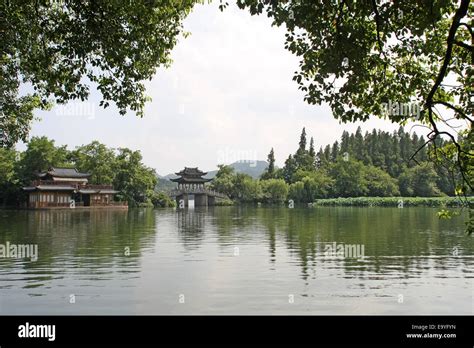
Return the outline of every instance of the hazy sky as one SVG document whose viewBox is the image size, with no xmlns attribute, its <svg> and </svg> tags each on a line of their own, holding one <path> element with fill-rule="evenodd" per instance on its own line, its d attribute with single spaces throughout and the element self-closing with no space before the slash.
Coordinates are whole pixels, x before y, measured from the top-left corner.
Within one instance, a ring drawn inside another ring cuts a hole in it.
<svg viewBox="0 0 474 348">
<path fill-rule="evenodd" d="M 76 102 L 44 112 L 36 113 L 42 119 L 33 124 L 31 136 L 45 135 L 55 140 L 57 145 L 68 145 L 70 149 L 97 140 L 111 147 L 128 147 L 142 152 L 146 164 L 154 168 L 162 175 L 177 171 L 186 166 L 198 166 L 204 170 L 212 170 L 220 163 L 228 163 L 244 159 L 265 159 L 271 147 L 275 149 L 277 165 L 282 165 L 288 155 L 296 150 L 301 129 L 305 126 L 309 137 L 314 136 L 317 149 L 340 138 L 343 129 L 353 132 L 360 124 L 364 131 L 374 128 L 392 130 L 399 126 L 376 118 L 365 123 L 351 124 L 341 124 L 333 118 L 328 106 L 309 106 L 303 100 L 303 94 L 292 79 L 294 73 L 298 68 L 298 59 L 284 49 L 284 28 L 271 27 L 269 19 L 265 16 L 253 17 L 247 12 L 230 5 L 223 13 L 219 11 L 216 4 L 197 5 L 194 11 L 185 21 L 185 30 L 192 32 L 189 37 L 180 41 L 172 53 L 173 63 L 171 68 L 159 70 L 152 81 L 147 83 L 147 93 L 154 100 L 146 105 L 145 117 L 141 119 L 132 114 L 121 117 L 114 106 L 104 110 L 98 106 L 99 94 L 93 89 L 88 102 L 82 103 Z M 24 149 L 24 145 L 19 145 L 18 149 Z"/>
</svg>

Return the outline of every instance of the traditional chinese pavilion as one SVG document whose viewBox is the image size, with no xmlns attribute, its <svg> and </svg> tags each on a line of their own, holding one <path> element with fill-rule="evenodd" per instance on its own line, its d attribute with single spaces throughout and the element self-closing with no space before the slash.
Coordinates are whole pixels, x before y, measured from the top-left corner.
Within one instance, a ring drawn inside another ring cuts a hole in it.
<svg viewBox="0 0 474 348">
<path fill-rule="evenodd" d="M 118 202 L 114 201 L 114 195 L 120 191 L 115 191 L 112 185 L 93 185 L 88 183 L 91 174 L 78 172 L 77 169 L 51 167 L 47 171 L 36 174 L 37 179 L 32 181 L 31 185 L 23 188 L 28 194 L 27 207 L 32 209 L 45 208 L 63 208 L 86 207 L 128 207 L 126 202 Z"/>
<path fill-rule="evenodd" d="M 189 201 L 193 200 L 195 206 L 203 206 L 214 205 L 216 198 L 226 198 L 226 196 L 210 189 L 205 184 L 213 180 L 211 179 L 203 177 L 208 173 L 202 171 L 197 168 L 186 167 L 179 172 L 175 173 L 178 177 L 170 180 L 178 184 L 177 189 L 171 192 L 171 196 L 175 197 L 179 207 L 181 201 L 185 206 L 189 206 Z"/>
</svg>

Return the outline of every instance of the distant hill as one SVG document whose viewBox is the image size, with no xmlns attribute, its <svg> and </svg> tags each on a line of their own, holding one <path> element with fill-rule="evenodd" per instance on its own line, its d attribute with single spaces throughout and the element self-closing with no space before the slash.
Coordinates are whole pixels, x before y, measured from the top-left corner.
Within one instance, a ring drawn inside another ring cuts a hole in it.
<svg viewBox="0 0 474 348">
<path fill-rule="evenodd" d="M 248 175 L 255 179 L 259 178 L 266 168 L 267 168 L 268 164 L 266 161 L 238 161 L 240 162 L 235 162 L 229 165 L 234 169 L 236 173 L 243 173 Z M 158 175 L 159 183 L 158 181 L 157 189 L 160 191 L 168 191 L 176 187 L 176 183 L 170 181 L 170 179 L 178 177 L 173 173 L 162 176 Z M 218 171 L 219 170 L 212 170 L 204 177 L 209 178 L 214 178 Z"/>
<path fill-rule="evenodd" d="M 175 173 L 171 173 L 169 174 L 168 174 L 164 176 L 162 176 L 158 175 L 159 179 L 163 179 L 168 180 L 173 179 L 179 177 L 174 174 Z"/>
<path fill-rule="evenodd" d="M 177 187 L 177 184 L 169 180 L 169 178 L 158 175 L 158 182 L 155 188 L 157 191 L 164 192 L 168 192 Z"/>
<path fill-rule="evenodd" d="M 228 166 L 233 167 L 236 173 L 243 173 L 249 175 L 255 179 L 259 178 L 266 168 L 267 168 L 268 164 L 266 161 L 241 161 L 235 162 Z M 209 178 L 213 178 L 217 174 L 217 170 L 209 171 L 206 177 Z"/>
</svg>

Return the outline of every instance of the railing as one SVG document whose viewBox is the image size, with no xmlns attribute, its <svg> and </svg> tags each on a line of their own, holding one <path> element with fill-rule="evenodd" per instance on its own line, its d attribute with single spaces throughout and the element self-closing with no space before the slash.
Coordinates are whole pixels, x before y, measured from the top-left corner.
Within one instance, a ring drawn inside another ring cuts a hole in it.
<svg viewBox="0 0 474 348">
<path fill-rule="evenodd" d="M 116 201 L 113 201 L 109 202 L 91 202 L 91 205 L 92 207 L 97 206 L 128 206 L 128 202 Z"/>
<path fill-rule="evenodd" d="M 70 207 L 70 203 L 65 203 L 47 202 L 30 202 L 29 205 L 30 208 L 39 208 L 58 207 Z"/>
<path fill-rule="evenodd" d="M 30 202 L 28 205 L 29 208 L 48 208 L 61 207 L 70 208 L 71 206 L 69 202 L 67 203 L 45 202 Z M 101 203 L 91 202 L 90 207 L 95 207 L 99 206 L 102 207 L 113 206 L 117 206 L 117 207 L 121 206 L 125 207 L 128 206 L 128 202 L 125 202 L 114 201 L 106 203 L 100 202 Z M 84 202 L 76 202 L 74 207 L 85 207 Z"/>
<path fill-rule="evenodd" d="M 77 183 L 71 182 L 62 182 L 46 180 L 33 180 L 31 183 L 32 186 L 45 185 L 65 186 L 77 187 Z"/>
<path fill-rule="evenodd" d="M 172 196 L 178 196 L 182 194 L 206 194 L 212 196 L 214 196 L 220 198 L 226 198 L 228 197 L 224 194 L 220 193 L 220 192 L 205 188 L 193 188 L 195 189 L 189 188 L 185 188 L 181 189 L 175 189 L 171 191 L 169 195 Z"/>
</svg>

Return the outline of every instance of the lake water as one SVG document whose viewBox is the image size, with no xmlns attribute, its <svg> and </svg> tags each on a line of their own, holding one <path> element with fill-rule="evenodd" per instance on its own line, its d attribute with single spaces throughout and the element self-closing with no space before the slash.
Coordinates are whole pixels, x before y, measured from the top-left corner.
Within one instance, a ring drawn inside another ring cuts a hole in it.
<svg viewBox="0 0 474 348">
<path fill-rule="evenodd" d="M 318 208 L 252 207 L 213 207 L 182 211 L 169 209 L 158 210 L 134 209 L 127 211 L 0 211 L 0 244 L 38 244 L 38 259 L 0 258 L 0 314 L 329 314 L 473 314 L 474 249 L 472 239 L 464 234 L 464 215 L 450 220 L 439 220 L 433 208 L 370 208 L 322 207 Z"/>
</svg>

